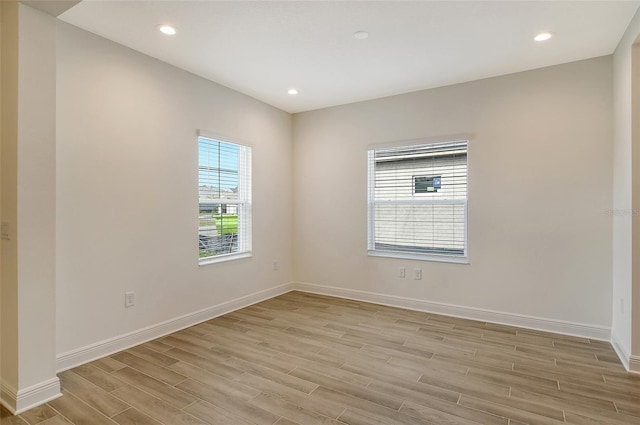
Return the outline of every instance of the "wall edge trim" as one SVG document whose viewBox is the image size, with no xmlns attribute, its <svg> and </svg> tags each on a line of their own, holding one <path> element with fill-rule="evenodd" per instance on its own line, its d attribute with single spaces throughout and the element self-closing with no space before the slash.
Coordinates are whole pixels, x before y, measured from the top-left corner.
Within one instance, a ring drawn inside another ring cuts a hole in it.
<svg viewBox="0 0 640 425">
<path fill-rule="evenodd" d="M 629 358 L 629 366 L 627 370 L 632 373 L 636 374 L 640 374 L 640 356 L 636 355 L 630 355 Z"/>
<path fill-rule="evenodd" d="M 0 382 L 0 403 L 5 407 L 14 415 L 16 411 L 17 391 L 14 387 L 2 379 Z"/>
<path fill-rule="evenodd" d="M 630 371 L 630 353 L 623 343 L 622 345 L 620 338 L 616 335 L 615 329 L 612 329 L 611 336 L 611 343 L 613 348 L 621 362 L 627 371 Z"/>
<path fill-rule="evenodd" d="M 17 391 L 5 381 L 0 382 L 0 401 L 12 414 L 16 415 L 43 404 L 62 396 L 60 389 L 60 382 L 57 376 L 47 380 Z"/>
</svg>

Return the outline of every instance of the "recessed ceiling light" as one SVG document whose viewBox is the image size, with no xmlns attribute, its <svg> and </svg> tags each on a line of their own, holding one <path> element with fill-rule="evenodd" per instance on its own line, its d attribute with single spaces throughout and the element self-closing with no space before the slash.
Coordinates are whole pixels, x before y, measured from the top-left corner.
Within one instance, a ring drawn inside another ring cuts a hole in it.
<svg viewBox="0 0 640 425">
<path fill-rule="evenodd" d="M 161 33 L 168 35 L 175 35 L 177 31 L 176 30 L 174 27 L 167 25 L 160 25 L 158 28 Z"/>
<path fill-rule="evenodd" d="M 552 33 L 547 32 L 543 32 L 535 36 L 534 39 L 536 41 L 544 41 L 548 40 L 553 37 Z"/>
<path fill-rule="evenodd" d="M 367 31 L 358 31 L 353 34 L 353 35 L 355 39 L 362 40 L 368 38 L 369 34 Z"/>
<path fill-rule="evenodd" d="M 288 92 L 288 94 L 292 95 L 296 95 L 298 94 L 298 90 L 294 89 L 289 89 Z"/>
</svg>

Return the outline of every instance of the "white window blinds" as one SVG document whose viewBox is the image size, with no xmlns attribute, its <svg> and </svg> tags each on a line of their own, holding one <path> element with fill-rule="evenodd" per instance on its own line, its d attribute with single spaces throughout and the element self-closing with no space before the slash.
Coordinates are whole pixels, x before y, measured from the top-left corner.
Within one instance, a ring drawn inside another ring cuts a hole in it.
<svg viewBox="0 0 640 425">
<path fill-rule="evenodd" d="M 387 253 L 391 256 L 415 258 L 430 258 L 435 256 L 467 258 L 467 141 L 447 143 L 416 145 L 368 150 L 368 248 L 371 255 Z"/>
<path fill-rule="evenodd" d="M 201 263 L 206 262 L 214 257 L 227 256 L 250 253 L 251 249 L 251 147 L 199 136 L 198 141 L 199 220 L 199 258 Z"/>
</svg>

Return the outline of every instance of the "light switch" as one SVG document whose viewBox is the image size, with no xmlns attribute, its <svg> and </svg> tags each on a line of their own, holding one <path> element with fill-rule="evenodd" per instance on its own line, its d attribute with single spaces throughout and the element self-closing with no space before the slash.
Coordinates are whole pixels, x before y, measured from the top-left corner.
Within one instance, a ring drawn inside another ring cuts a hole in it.
<svg viewBox="0 0 640 425">
<path fill-rule="evenodd" d="M 2 221 L 1 226 L 1 239 L 4 240 L 11 240 L 11 227 L 9 222 Z"/>
</svg>

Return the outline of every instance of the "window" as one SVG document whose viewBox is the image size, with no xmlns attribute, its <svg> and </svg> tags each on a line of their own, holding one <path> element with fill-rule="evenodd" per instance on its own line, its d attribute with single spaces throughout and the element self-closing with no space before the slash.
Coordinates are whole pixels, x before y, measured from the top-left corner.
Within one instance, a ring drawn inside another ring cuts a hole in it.
<svg viewBox="0 0 640 425">
<path fill-rule="evenodd" d="M 425 144 L 368 150 L 368 249 L 370 255 L 458 262 L 467 262 L 467 140 L 447 143 Z"/>
<path fill-rule="evenodd" d="M 226 259 L 249 256 L 251 251 L 251 147 L 200 136 L 198 140 L 199 221 L 199 263 L 205 264 Z"/>
</svg>

